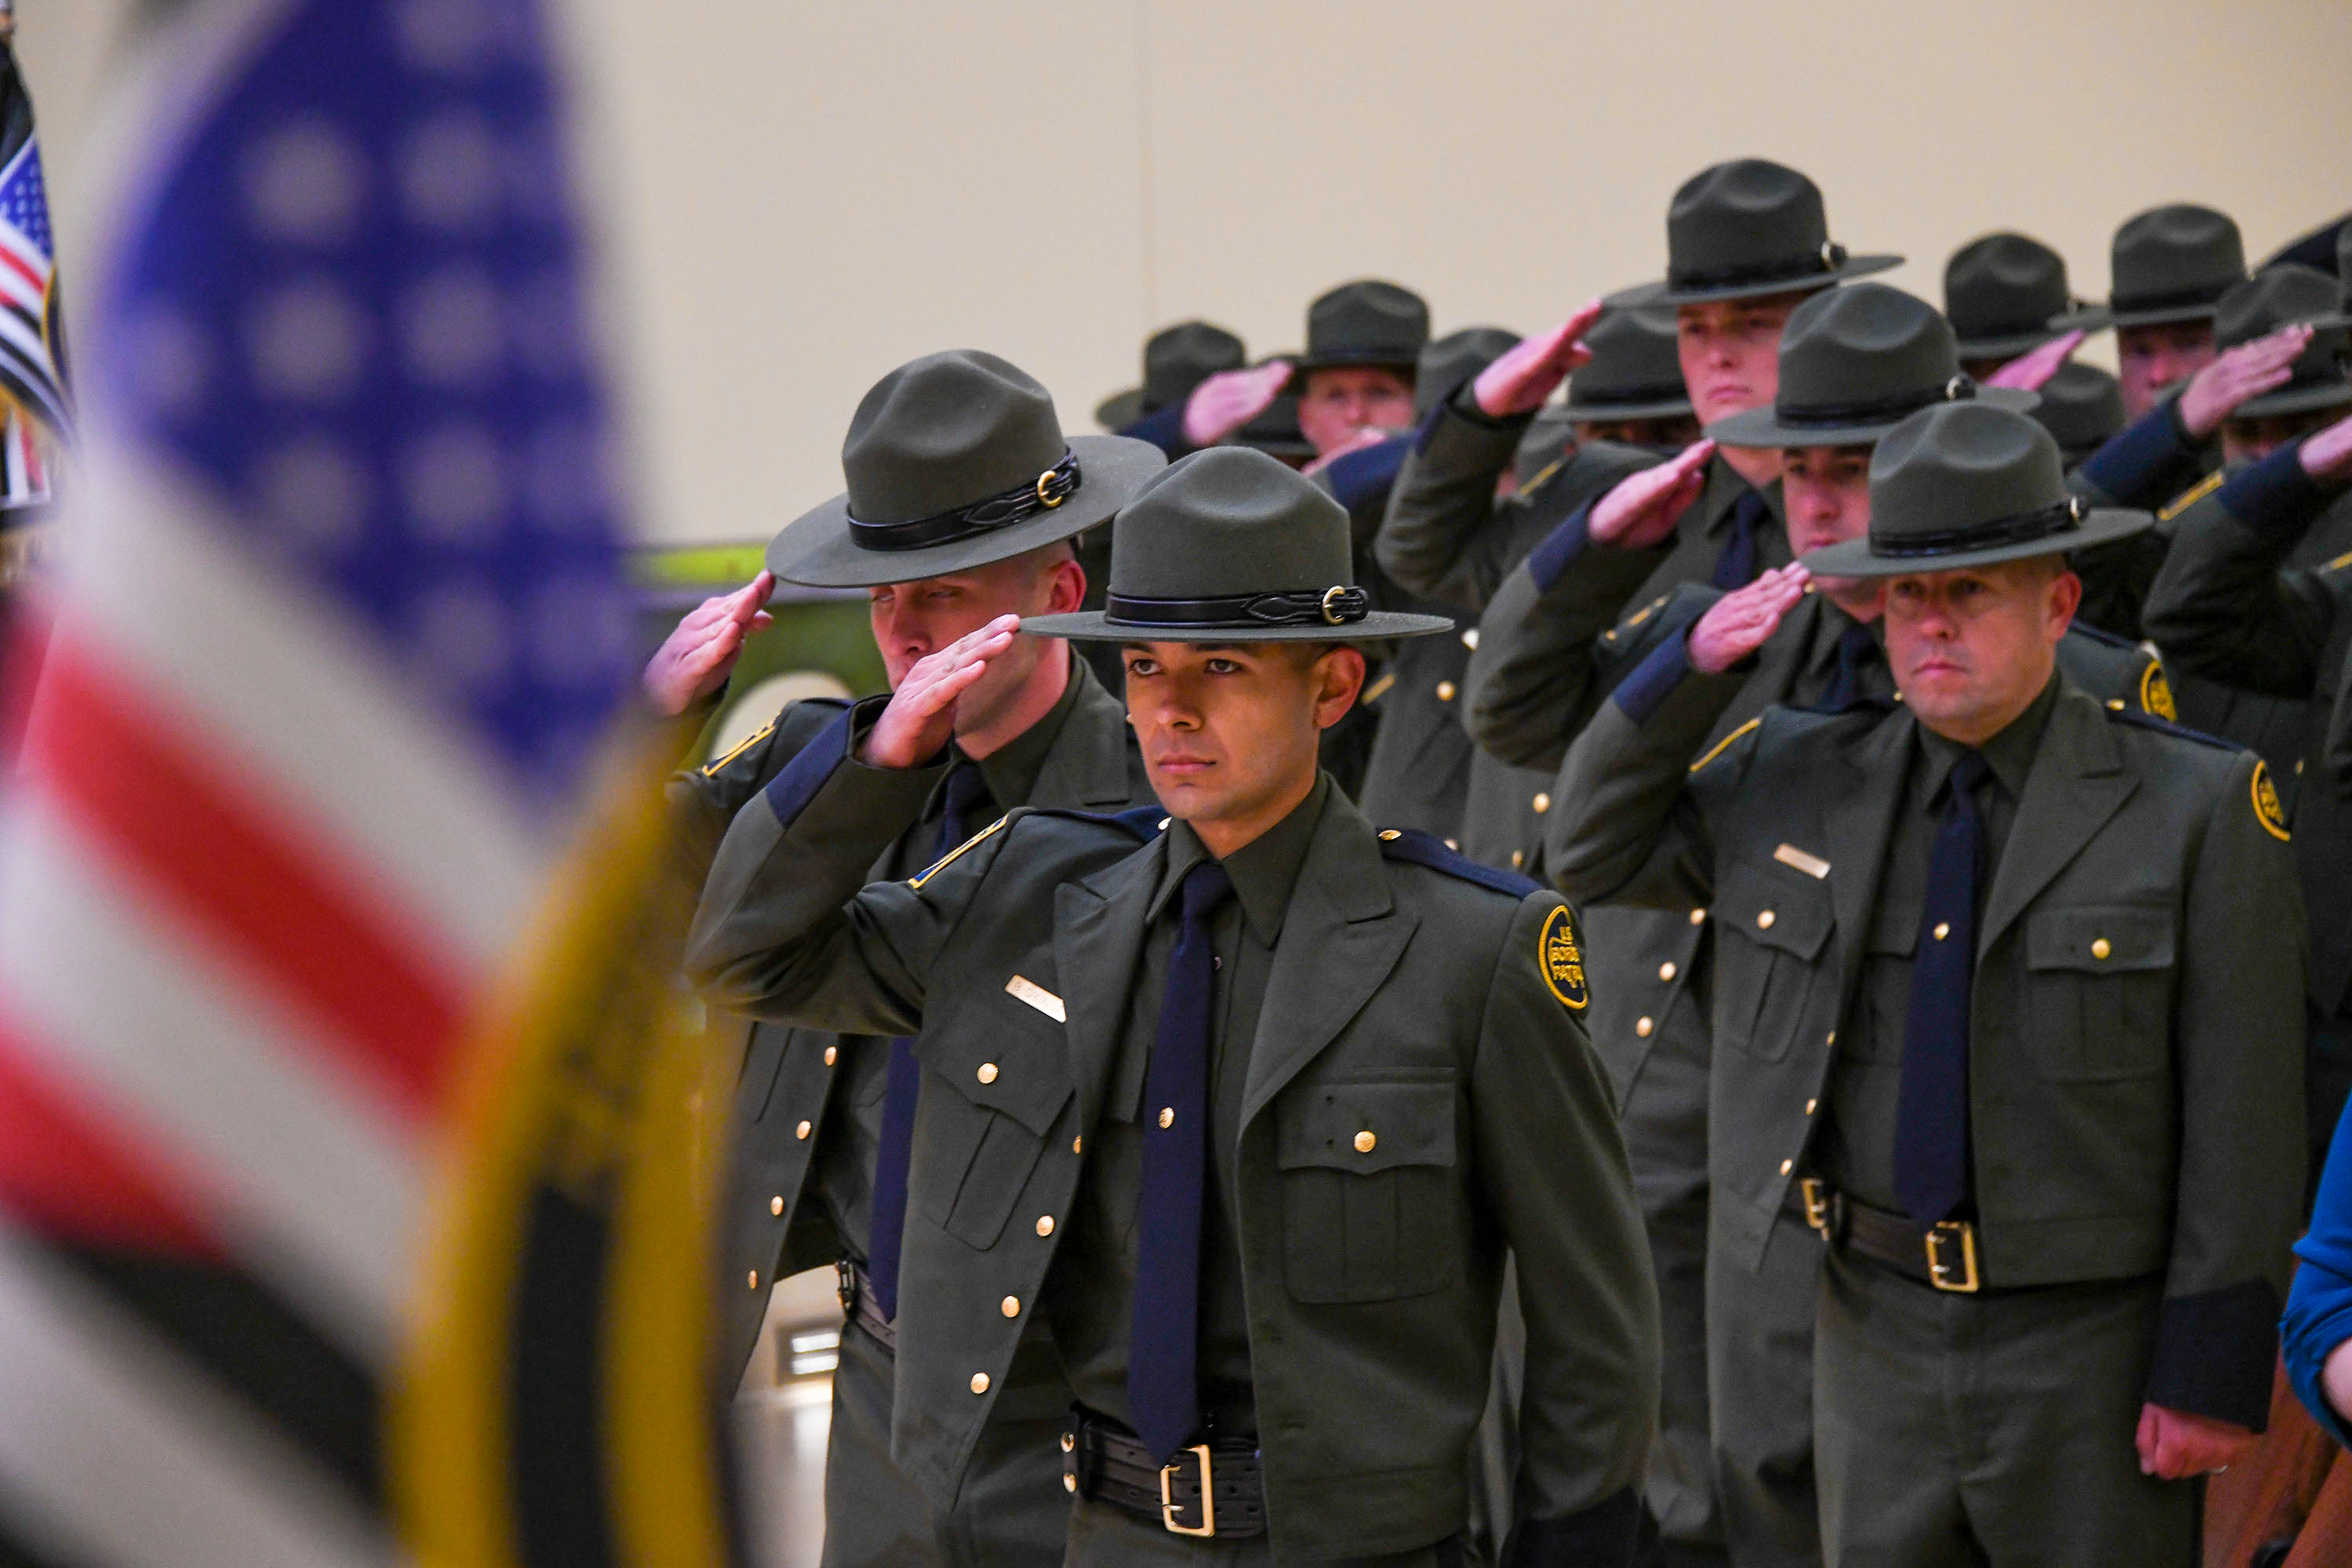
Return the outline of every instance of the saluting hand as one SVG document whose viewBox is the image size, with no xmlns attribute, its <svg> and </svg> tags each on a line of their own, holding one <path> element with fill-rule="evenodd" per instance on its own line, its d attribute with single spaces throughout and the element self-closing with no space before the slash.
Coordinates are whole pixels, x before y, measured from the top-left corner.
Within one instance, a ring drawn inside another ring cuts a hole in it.
<svg viewBox="0 0 2352 1568">
<path fill-rule="evenodd" d="M 1473 397 L 1480 410 L 1492 418 L 1532 413 L 1540 406 L 1567 376 L 1592 357 L 1581 340 L 1602 313 L 1603 302 L 1595 297 L 1552 331 L 1524 340 L 1491 363 L 1473 382 Z"/>
<path fill-rule="evenodd" d="M 1983 385 L 2039 392 L 2070 359 L 2087 335 L 2082 330 L 2073 330 L 2007 363 L 1984 379 Z"/>
<path fill-rule="evenodd" d="M 2249 1451 L 2256 1441 L 2253 1432 L 2231 1423 L 2148 1404 L 2144 1405 L 2136 1437 L 2142 1472 L 2170 1481 L 2221 1470 Z"/>
<path fill-rule="evenodd" d="M 2307 324 L 2297 324 L 2230 349 L 2191 376 L 2179 401 L 2179 418 L 2189 435 L 2201 441 L 2212 435 L 2241 404 L 2284 385 L 2291 377 L 2293 364 L 2307 346 L 2315 330 Z"/>
<path fill-rule="evenodd" d="M 731 594 L 709 597 L 680 622 L 646 665 L 641 679 L 648 699 L 659 712 L 675 718 L 725 682 L 749 633 L 772 625 L 772 616 L 761 608 L 772 593 L 776 578 L 764 569 L 745 587 Z"/>
<path fill-rule="evenodd" d="M 1726 595 L 1704 614 L 1688 633 L 1687 650 L 1692 667 L 1706 674 L 1724 673 L 1757 651 L 1804 594 L 1811 574 L 1801 565 L 1795 563 L 1767 571 L 1748 584 Z"/>
<path fill-rule="evenodd" d="M 1662 465 L 1638 472 L 1621 481 L 1595 503 L 1588 524 L 1591 541 L 1627 549 L 1648 549 L 1664 541 L 1705 488 L 1705 466 L 1717 448 L 1714 441 L 1703 438 Z"/>
<path fill-rule="evenodd" d="M 1187 398 L 1182 423 L 1183 437 L 1194 447 L 1213 447 L 1240 430 L 1271 406 L 1293 371 L 1288 361 L 1276 360 L 1256 367 L 1217 373 L 1204 379 Z"/>
<path fill-rule="evenodd" d="M 2352 416 L 2315 431 L 2303 441 L 2299 450 L 2299 461 L 2305 474 L 2320 483 L 2337 483 L 2352 478 Z"/>
<path fill-rule="evenodd" d="M 957 698 L 985 673 L 990 660 L 1006 651 L 1018 633 L 1020 616 L 1003 616 L 915 663 L 901 681 L 858 750 L 858 760 L 874 768 L 906 769 L 924 765 L 947 746 L 953 737 Z"/>
<path fill-rule="evenodd" d="M 1378 426 L 1360 426 L 1337 446 L 1315 458 L 1301 468 L 1302 475 L 1312 476 L 1343 457 L 1389 440 L 1395 433 Z"/>
</svg>

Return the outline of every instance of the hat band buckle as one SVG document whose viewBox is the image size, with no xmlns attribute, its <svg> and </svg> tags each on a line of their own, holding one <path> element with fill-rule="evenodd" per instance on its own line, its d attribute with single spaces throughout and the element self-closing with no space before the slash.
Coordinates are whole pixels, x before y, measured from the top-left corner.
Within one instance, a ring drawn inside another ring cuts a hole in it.
<svg viewBox="0 0 2352 1568">
<path fill-rule="evenodd" d="M 1714 269 L 1668 267 L 1668 283 L 1675 289 L 1695 289 L 1737 287 L 1780 282 L 1800 283 L 1835 272 L 1849 259 L 1845 247 L 1825 239 L 1816 252 L 1803 256 L 1784 257 L 1765 262 Z"/>
<path fill-rule="evenodd" d="M 1130 597 L 1113 593 L 1106 596 L 1105 623 L 1139 628 L 1164 627 L 1230 626 L 1240 632 L 1263 627 L 1321 624 L 1338 626 L 1362 621 L 1370 612 L 1369 595 L 1361 587 L 1341 584 L 1320 590 L 1283 591 L 1180 599 Z"/>
<path fill-rule="evenodd" d="M 2040 510 L 1958 528 L 1889 536 L 1874 528 L 1870 534 L 1870 553 L 1886 558 L 1928 558 L 2034 542 L 2077 531 L 2083 510 L 2079 499 L 2070 497 L 2064 501 Z"/>
<path fill-rule="evenodd" d="M 1966 374 L 1956 374 L 1941 385 L 1932 389 L 1909 391 L 1874 400 L 1848 405 L 1797 404 L 1775 406 L 1775 417 L 1779 424 L 1794 428 L 1829 428 L 1896 422 L 1919 410 L 1940 403 L 1970 400 L 1978 396 L 1978 384 Z"/>
</svg>

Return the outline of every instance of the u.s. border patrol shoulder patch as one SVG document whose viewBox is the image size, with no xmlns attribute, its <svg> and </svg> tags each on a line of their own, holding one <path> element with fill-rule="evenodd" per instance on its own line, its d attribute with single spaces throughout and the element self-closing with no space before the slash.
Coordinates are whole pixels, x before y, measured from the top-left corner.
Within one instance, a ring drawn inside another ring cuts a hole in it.
<svg viewBox="0 0 2352 1568">
<path fill-rule="evenodd" d="M 1580 945 L 1569 908 L 1560 904 L 1550 910 L 1540 929 L 1538 942 L 1538 965 L 1546 984 L 1557 999 L 1572 1011 L 1583 1011 L 1590 1000 Z"/>
<path fill-rule="evenodd" d="M 2144 710 L 2169 721 L 2177 722 L 2179 715 L 2174 699 L 2161 664 L 2152 658 L 2143 672 L 2139 685 L 2139 698 Z"/>
<path fill-rule="evenodd" d="M 2291 834 L 2284 817 L 2282 805 L 2265 763 L 2258 760 L 2252 779 L 2251 790 L 2253 808 L 2258 820 L 2267 832 L 2281 841 L 2291 841 Z"/>
</svg>

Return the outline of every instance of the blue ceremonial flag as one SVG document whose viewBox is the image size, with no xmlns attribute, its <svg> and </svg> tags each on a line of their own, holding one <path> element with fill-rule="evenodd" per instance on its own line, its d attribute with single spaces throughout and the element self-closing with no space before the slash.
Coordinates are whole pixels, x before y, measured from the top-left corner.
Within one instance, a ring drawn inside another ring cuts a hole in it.
<svg viewBox="0 0 2352 1568">
<path fill-rule="evenodd" d="M 347 1568 L 392 1563 L 710 1564 L 724 1557 L 704 1395 L 698 1218 L 683 1179 L 700 1063 L 677 1020 L 669 972 L 693 895 L 671 874 L 657 781 L 683 743 L 626 708 L 635 660 L 613 460 L 551 41 L 540 0 L 190 0 L 156 35 L 89 259 L 79 482 L 59 519 L 65 560 L 41 596 L 18 773 L 0 808 L 0 1559 L 162 1568 Z M 0 168 L 0 273 L 19 242 L 49 252 L 37 147 L 27 139 Z M 29 349 L 0 314 L 0 383 L 39 402 L 6 354 Z"/>
</svg>

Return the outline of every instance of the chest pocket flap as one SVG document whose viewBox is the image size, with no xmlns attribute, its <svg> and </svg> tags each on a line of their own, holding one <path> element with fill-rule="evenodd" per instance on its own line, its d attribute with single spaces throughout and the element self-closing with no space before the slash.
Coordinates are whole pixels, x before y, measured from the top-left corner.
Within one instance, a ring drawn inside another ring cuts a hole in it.
<svg viewBox="0 0 2352 1568">
<path fill-rule="evenodd" d="M 937 1049 L 927 1052 L 927 1064 L 974 1105 L 1006 1115 L 1041 1139 L 1047 1135 L 1071 1090 L 1065 1026 L 1007 995 L 976 996 L 954 1026 L 933 1030 L 928 1044 L 936 1043 Z"/>
<path fill-rule="evenodd" d="M 1372 1083 L 1304 1085 L 1279 1115 L 1278 1160 L 1284 1169 L 1327 1168 L 1367 1175 L 1402 1166 L 1454 1164 L 1455 1159 L 1455 1095 L 1453 1084 L 1429 1082 Z"/>
<path fill-rule="evenodd" d="M 2141 906 L 2078 906 L 2045 910 L 2030 914 L 2025 925 L 2028 967 L 2039 971 L 2074 971 L 2095 973 L 2170 969 L 2175 962 L 2175 925 L 2169 910 Z"/>
<path fill-rule="evenodd" d="M 1714 913 L 1722 927 L 1755 942 L 1784 952 L 1808 963 L 1821 953 L 1835 919 L 1828 883 L 1794 871 L 1771 871 L 1736 859 L 1728 864 L 1718 884 Z"/>
</svg>

